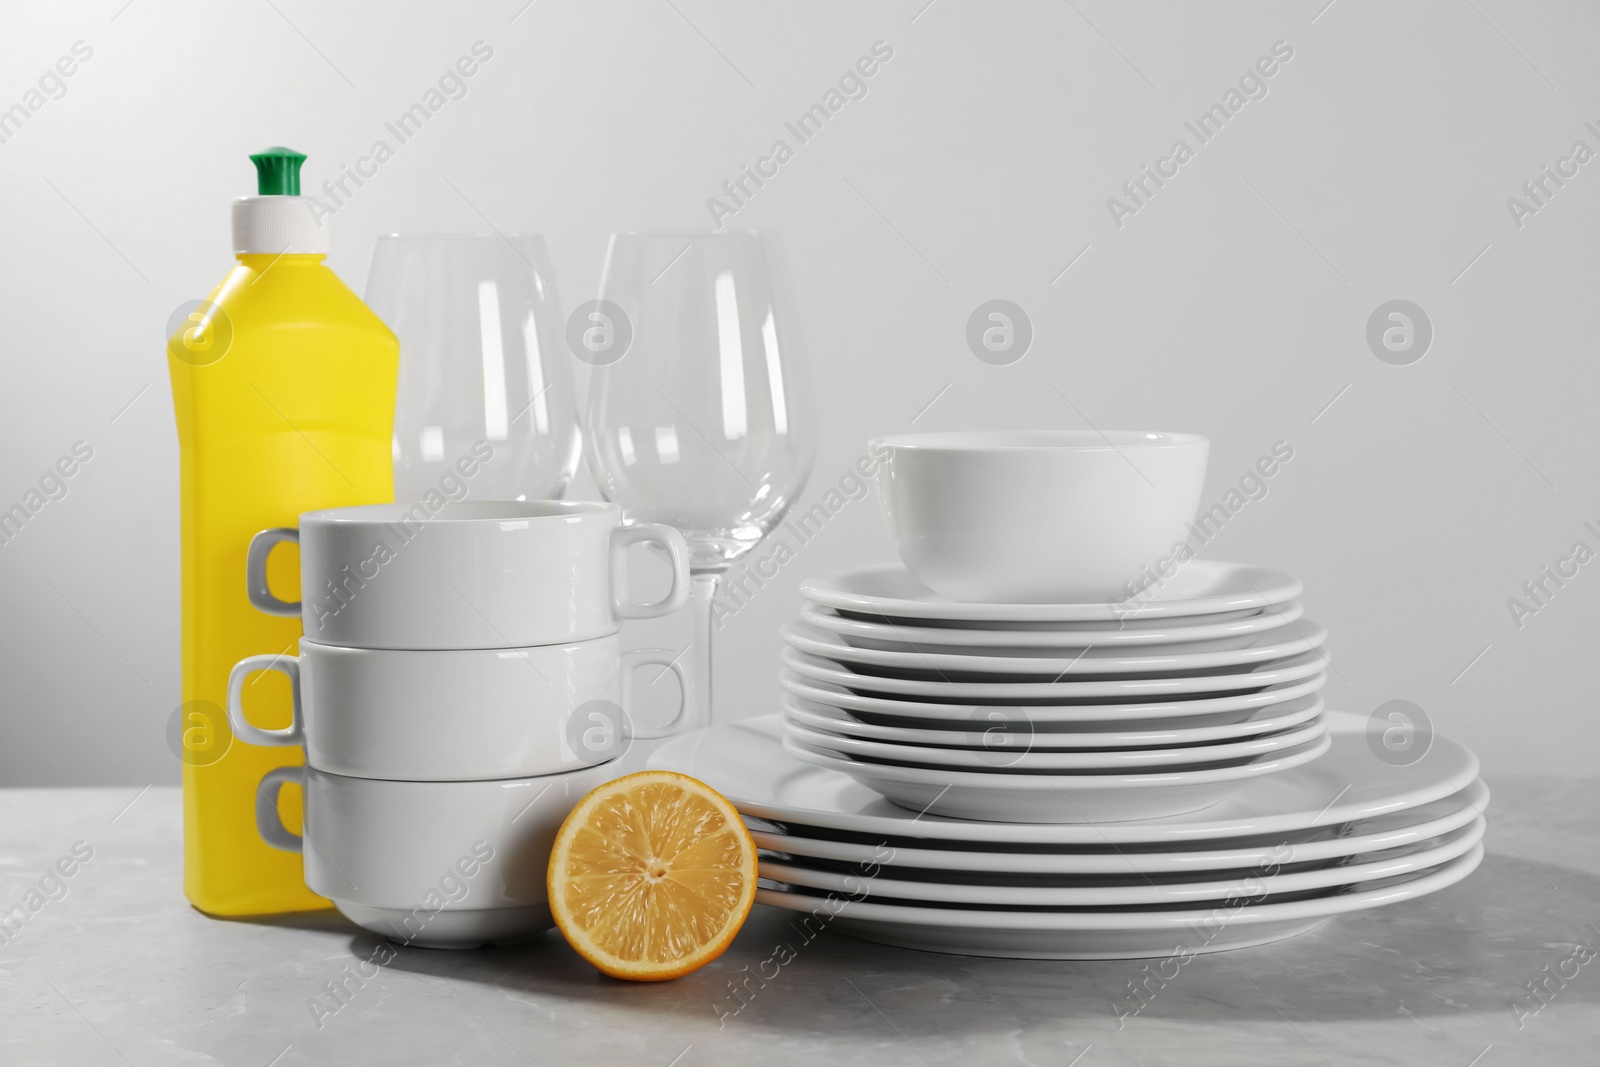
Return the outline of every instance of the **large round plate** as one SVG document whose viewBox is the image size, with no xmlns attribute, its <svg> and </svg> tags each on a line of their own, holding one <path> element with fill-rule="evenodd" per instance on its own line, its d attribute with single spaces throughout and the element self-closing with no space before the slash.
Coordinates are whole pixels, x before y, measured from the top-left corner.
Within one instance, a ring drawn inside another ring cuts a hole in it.
<svg viewBox="0 0 1600 1067">
<path fill-rule="evenodd" d="M 1023 656 L 971 655 L 916 651 L 908 652 L 858 648 L 831 633 L 800 623 L 788 623 L 780 628 L 780 636 L 790 647 L 837 662 L 860 672 L 890 671 L 896 677 L 913 677 L 939 681 L 965 681 L 1009 684 L 1013 681 L 1057 681 L 1069 676 L 1152 675 L 1192 674 L 1280 661 L 1321 647 L 1329 636 L 1325 627 L 1313 621 L 1304 621 L 1289 629 L 1256 634 L 1243 648 L 1219 648 L 1214 641 L 1185 643 L 1168 648 L 1136 649 L 1090 647 L 1062 657 L 1045 648 Z"/>
<path fill-rule="evenodd" d="M 877 695 L 892 694 L 939 700 L 1014 706 L 1020 702 L 1067 703 L 1073 701 L 1118 699 L 1136 702 L 1193 695 L 1245 691 L 1309 677 L 1323 671 L 1331 659 L 1320 649 L 1277 662 L 1201 675 L 1166 675 L 1147 677 L 1060 681 L 971 682 L 967 681 L 937 681 L 869 675 L 835 665 L 832 661 L 792 648 L 784 648 L 780 658 L 784 666 L 808 679 L 846 686 L 854 691 Z"/>
<path fill-rule="evenodd" d="M 855 647 L 909 652 L 924 651 L 974 655 L 1003 654 L 1027 654 L 1030 649 L 1078 649 L 1086 647 L 1132 647 L 1161 646 L 1200 641 L 1223 641 L 1232 643 L 1224 647 L 1241 647 L 1261 633 L 1277 630 L 1298 620 L 1305 610 L 1299 600 L 1237 618 L 1220 617 L 1225 621 L 1176 624 L 1152 619 L 1137 627 L 1131 622 L 1074 631 L 1004 630 L 899 624 L 852 617 L 808 603 L 801 607 L 801 620 L 837 635 Z"/>
<path fill-rule="evenodd" d="M 948 600 L 929 590 L 898 561 L 803 580 L 799 591 L 807 600 L 836 609 L 895 619 L 932 619 L 944 621 L 1036 622 L 1116 622 L 1120 620 L 1194 616 L 1267 607 L 1295 599 L 1303 589 L 1303 583 L 1289 574 L 1263 567 L 1207 560 L 1191 560 L 1145 598 L 1109 603 L 1043 604 L 964 603 Z"/>
<path fill-rule="evenodd" d="M 1194 726 L 1182 720 L 1150 729 L 1133 729 L 1144 724 L 1110 722 L 1097 724 L 1093 731 L 1044 730 L 1037 728 L 1030 709 L 975 709 L 966 719 L 942 728 L 937 723 L 900 726 L 864 721 L 839 708 L 790 694 L 779 699 L 785 718 L 814 730 L 839 736 L 904 745 L 929 745 L 991 752 L 1006 745 L 1018 751 L 1043 752 L 1062 750 L 1160 748 L 1231 741 L 1283 731 L 1314 719 L 1324 707 L 1321 696 L 1315 693 L 1266 707 L 1235 722 Z"/>
<path fill-rule="evenodd" d="M 1065 823 L 1093 824 L 1158 819 L 1195 811 L 1217 803 L 1251 778 L 1276 774 L 1314 761 L 1328 749 L 1330 742 L 1325 734 L 1299 748 L 1233 764 L 1196 769 L 1152 770 L 1146 773 L 1009 774 L 914 767 L 872 763 L 835 756 L 785 738 L 783 748 L 800 761 L 849 775 L 897 804 L 919 813 L 928 813 L 984 822 Z"/>
<path fill-rule="evenodd" d="M 865 940 L 907 948 L 966 955 L 1045 959 L 1127 959 L 1205 953 L 1269 943 L 1309 931 L 1335 915 L 1362 911 L 1428 895 L 1460 882 L 1480 864 L 1484 852 L 1481 842 L 1465 855 L 1431 870 L 1356 886 L 1354 892 L 1331 891 L 1298 900 L 1250 903 L 1222 902 L 1211 908 L 1133 911 L 1106 910 L 1029 912 L 965 909 L 852 901 L 847 897 L 758 888 L 757 902 L 810 915 L 799 923 L 831 928 Z"/>
<path fill-rule="evenodd" d="M 940 848 L 941 842 L 878 838 L 856 834 L 825 835 L 834 833 L 823 828 L 778 824 L 746 817 L 752 836 L 761 848 L 808 860 L 819 860 L 854 866 L 859 873 L 881 866 L 915 868 L 932 871 L 1067 875 L 1167 874 L 1255 867 L 1275 862 L 1285 865 L 1320 862 L 1422 842 L 1461 828 L 1485 811 L 1491 797 L 1488 788 L 1479 778 L 1459 792 L 1424 805 L 1340 826 L 1318 826 L 1301 832 L 1218 840 L 1205 849 L 1184 849 L 1183 842 L 1088 846 L 977 846 Z"/>
<path fill-rule="evenodd" d="M 1101 771 L 1143 773 L 1172 771 L 1283 752 L 1320 737 L 1326 730 L 1325 722 L 1318 717 L 1274 733 L 1221 742 L 1129 749 L 1096 749 L 1088 751 L 1051 751 L 1031 749 L 1026 734 L 1009 730 L 996 732 L 992 746 L 975 748 L 941 747 L 920 741 L 911 744 L 843 736 L 806 726 L 794 716 L 792 696 L 780 700 L 784 710 L 786 735 L 809 749 L 836 754 L 846 759 L 923 768 L 943 774 L 948 770 L 1003 774 L 1067 773 Z M 985 735 L 977 723 L 973 734 L 963 739 L 970 743 L 976 735 L 980 746 Z"/>
<path fill-rule="evenodd" d="M 985 824 L 916 813 L 888 802 L 882 795 L 843 774 L 805 764 L 783 751 L 780 717 L 772 715 L 684 733 L 665 742 L 648 758 L 650 767 L 680 771 L 703 780 L 728 797 L 743 814 L 773 821 L 864 834 L 880 839 L 925 840 L 966 844 L 1087 846 L 1184 843 L 1264 835 L 1294 834 L 1404 811 L 1454 794 L 1477 778 L 1480 762 L 1467 747 L 1436 733 L 1425 754 L 1405 766 L 1380 759 L 1368 745 L 1366 716 L 1328 711 L 1330 750 L 1316 761 L 1291 770 L 1238 784 L 1237 790 L 1211 809 L 1150 821 L 1099 825 Z"/>
<path fill-rule="evenodd" d="M 1035 907 L 1124 907 L 1154 905 L 1172 906 L 1247 896 L 1308 892 L 1415 873 L 1448 862 L 1470 851 L 1484 837 L 1485 819 L 1478 815 L 1471 823 L 1440 838 L 1375 854 L 1353 855 L 1334 865 L 1309 870 L 1283 871 L 1276 861 L 1260 869 L 1217 870 L 1174 876 L 1146 875 L 1135 881 L 1127 874 L 1112 876 L 1003 876 L 979 882 L 962 882 L 948 872 L 930 872 L 934 877 L 912 878 L 880 873 L 870 876 L 790 863 L 764 855 L 760 862 L 760 876 L 795 888 L 842 893 L 864 899 L 880 897 L 957 907 L 978 906 Z"/>
<path fill-rule="evenodd" d="M 1034 730 L 1084 732 L 1102 730 L 1122 731 L 1136 724 L 1142 729 L 1170 729 L 1238 723 L 1266 708 L 1271 708 L 1320 690 L 1326 683 L 1326 672 L 1318 672 L 1306 678 L 1237 694 L 1160 701 L 1101 704 L 1088 702 L 1070 705 L 1030 704 L 1021 709 Z M 986 707 L 957 703 L 936 703 L 855 693 L 841 684 L 809 679 L 787 669 L 779 672 L 779 686 L 798 697 L 845 711 L 868 722 L 911 727 L 937 726 L 943 729 L 967 729 Z"/>
</svg>

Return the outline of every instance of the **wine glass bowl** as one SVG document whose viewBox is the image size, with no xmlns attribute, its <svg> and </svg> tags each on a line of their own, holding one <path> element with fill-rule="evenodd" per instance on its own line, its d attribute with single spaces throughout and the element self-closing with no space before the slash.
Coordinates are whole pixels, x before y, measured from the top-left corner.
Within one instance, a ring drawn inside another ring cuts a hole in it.
<svg viewBox="0 0 1600 1067">
<path fill-rule="evenodd" d="M 395 493 L 398 500 L 422 500 L 432 491 L 454 500 L 457 494 L 500 500 L 560 499 L 576 471 L 581 445 L 569 367 L 561 346 L 565 325 L 542 238 L 528 235 L 398 234 L 378 238 L 364 300 L 400 337 L 401 354 L 394 437 Z"/>
<path fill-rule="evenodd" d="M 585 429 L 591 469 L 605 498 L 622 504 L 629 519 L 667 523 L 685 534 L 695 571 L 718 573 L 756 545 L 782 518 L 809 475 L 813 447 L 810 384 L 778 240 L 770 234 L 629 234 L 611 238 L 599 294 L 627 315 L 632 339 L 620 359 L 596 368 L 591 381 Z"/>
</svg>

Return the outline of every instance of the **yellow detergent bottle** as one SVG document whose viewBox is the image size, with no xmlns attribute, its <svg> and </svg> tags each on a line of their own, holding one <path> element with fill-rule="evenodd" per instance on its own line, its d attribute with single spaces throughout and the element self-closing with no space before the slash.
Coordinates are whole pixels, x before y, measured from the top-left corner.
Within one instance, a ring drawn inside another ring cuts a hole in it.
<svg viewBox="0 0 1600 1067">
<path fill-rule="evenodd" d="M 391 444 L 399 354 L 398 339 L 324 263 L 329 243 L 299 194 L 300 152 L 274 147 L 251 157 L 257 169 L 259 195 L 234 201 L 232 223 L 237 266 L 167 342 L 180 451 L 182 524 L 182 704 L 176 729 L 183 763 L 186 896 L 201 911 L 218 916 L 256 915 L 327 907 L 329 903 L 304 886 L 301 856 L 269 847 L 258 836 L 254 811 L 257 785 L 269 768 L 302 761 L 299 749 L 257 747 L 231 738 L 224 708 L 229 671 L 239 659 L 258 653 L 293 653 L 302 629 L 299 619 L 269 616 L 250 606 L 246 586 L 246 554 L 252 535 L 268 527 L 295 526 L 302 511 L 393 500 Z M 246 686 L 245 704 L 252 721 L 266 728 L 289 725 L 291 699 L 274 671 Z M 283 599 L 298 599 L 298 550 L 286 545 L 275 552 L 268 570 L 272 588 Z M 300 826 L 299 791 L 290 786 L 281 797 L 287 826 Z"/>
</svg>

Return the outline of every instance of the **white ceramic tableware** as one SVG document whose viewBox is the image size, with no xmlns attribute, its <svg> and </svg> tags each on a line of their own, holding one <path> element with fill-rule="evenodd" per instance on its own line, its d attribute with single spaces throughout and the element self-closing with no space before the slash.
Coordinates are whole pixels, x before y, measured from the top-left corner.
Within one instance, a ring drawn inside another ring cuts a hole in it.
<svg viewBox="0 0 1600 1067">
<path fill-rule="evenodd" d="M 353 922 L 398 941 L 428 947 L 467 947 L 533 933 L 551 926 L 546 885 L 549 853 L 559 826 L 582 795 L 611 777 L 606 766 L 541 777 L 468 782 L 401 782 L 340 776 L 298 766 L 274 768 L 264 776 L 256 794 L 257 831 L 270 846 L 303 853 L 306 886 L 335 902 Z M 304 784 L 304 837 L 283 826 L 277 804 L 282 784 L 293 781 Z"/>
<path fill-rule="evenodd" d="M 862 671 L 941 681 L 1005 682 L 1010 681 L 1056 681 L 1075 676 L 1132 676 L 1189 674 L 1275 662 L 1321 647 L 1327 641 L 1327 629 L 1315 621 L 1302 621 L 1288 628 L 1255 635 L 1242 647 L 1219 648 L 1216 641 L 1187 642 L 1153 648 L 1087 647 L 1071 651 L 1035 649 L 1017 657 L 988 653 L 970 655 L 933 651 L 896 651 L 861 648 L 847 643 L 838 635 L 800 623 L 789 623 L 780 628 L 780 636 L 788 646 Z"/>
<path fill-rule="evenodd" d="M 1067 705 L 1033 703 L 1019 707 L 1033 730 L 1075 732 L 1176 729 L 1242 723 L 1261 711 L 1315 693 L 1327 683 L 1325 671 L 1303 678 L 1241 693 L 1140 702 L 1100 703 L 1088 701 Z M 777 678 L 783 689 L 808 701 L 838 709 L 866 722 L 911 728 L 970 729 L 973 719 L 1002 704 L 980 705 L 861 694 L 835 682 L 811 679 L 785 668 Z"/>
<path fill-rule="evenodd" d="M 1351 855 L 1416 844 L 1453 831 L 1473 821 L 1486 809 L 1491 795 L 1482 780 L 1476 780 L 1459 792 L 1427 804 L 1345 824 L 1315 826 L 1299 831 L 1197 842 L 1206 848 L 1186 848 L 1181 840 L 1165 844 L 1024 846 L 948 843 L 915 839 L 843 835 L 848 840 L 825 836 L 833 831 L 796 824 L 778 824 L 746 816 L 752 835 L 760 848 L 791 856 L 853 865 L 860 874 L 878 866 L 907 867 L 928 871 L 1072 875 L 1168 874 L 1254 867 L 1276 863 L 1284 866 L 1338 860 Z"/>
<path fill-rule="evenodd" d="M 677 530 L 658 524 L 623 525 L 617 504 L 572 501 L 442 502 L 435 509 L 428 503 L 370 505 L 302 513 L 298 528 L 265 529 L 250 541 L 246 569 L 249 600 L 264 613 L 302 617 L 304 635 L 320 643 L 351 647 L 424 650 L 521 647 L 583 640 L 617 632 L 622 619 L 662 616 L 682 607 L 689 595 L 688 549 Z M 631 599 L 627 578 L 628 548 L 640 542 L 663 547 L 672 560 L 672 586 L 664 598 L 649 604 Z M 302 602 L 285 602 L 268 589 L 265 561 L 275 544 L 296 541 L 300 544 Z"/>
<path fill-rule="evenodd" d="M 998 630 L 885 622 L 853 617 L 809 603 L 802 606 L 800 617 L 803 622 L 838 635 L 848 644 L 865 649 L 974 655 L 1037 655 L 1039 650 L 1078 650 L 1084 648 L 1140 648 L 1156 645 L 1166 648 L 1186 642 L 1213 641 L 1215 648 L 1244 648 L 1265 631 L 1277 631 L 1299 619 L 1305 610 L 1300 602 L 1294 601 L 1273 608 L 1218 622 L 1163 625 L 1161 620 L 1144 620 L 1138 628 L 1130 623 L 1069 631 L 1055 630 Z"/>
<path fill-rule="evenodd" d="M 1463 856 L 1426 871 L 1328 891 L 1304 899 L 1220 902 L 1213 907 L 1133 910 L 1106 909 L 1026 911 L 969 909 L 852 900 L 849 895 L 810 893 L 759 888 L 757 902 L 808 914 L 794 921 L 802 928 L 829 928 L 865 940 L 907 948 L 966 955 L 1043 959 L 1123 959 L 1184 956 L 1266 944 L 1307 932 L 1336 915 L 1354 913 L 1427 895 L 1460 882 L 1479 866 L 1484 850 L 1481 842 Z"/>
<path fill-rule="evenodd" d="M 1058 602 L 1121 599 L 1126 585 L 1188 538 L 1204 482 L 1209 446 L 1208 438 L 1187 433 L 1055 430 L 912 434 L 872 440 L 871 451 L 882 459 L 874 477 L 883 511 L 902 560 L 927 586 L 955 600 L 982 602 Z"/>
<path fill-rule="evenodd" d="M 1294 749 L 1228 765 L 1198 769 L 1154 770 L 1143 772 L 1003 774 L 882 764 L 841 757 L 784 738 L 784 749 L 801 762 L 844 773 L 909 810 L 985 822 L 1072 823 L 1094 824 L 1163 818 L 1202 809 L 1220 801 L 1251 778 L 1277 774 L 1313 761 L 1326 752 L 1331 743 L 1325 734 Z"/>
<path fill-rule="evenodd" d="M 949 906 L 1062 907 L 1128 907 L 1152 905 L 1179 906 L 1196 902 L 1323 890 L 1419 872 L 1443 864 L 1468 852 L 1482 840 L 1486 821 L 1479 815 L 1466 826 L 1435 839 L 1375 853 L 1346 855 L 1335 864 L 1286 872 L 1282 861 L 1271 859 L 1258 869 L 1218 869 L 1165 876 L 1129 872 L 1108 876 L 997 876 L 974 882 L 945 872 L 874 872 L 870 877 L 860 873 L 819 868 L 763 855 L 759 869 L 760 877 L 803 889 L 852 893 L 863 899 L 884 898 Z"/>
<path fill-rule="evenodd" d="M 1326 724 L 1319 716 L 1276 732 L 1232 740 L 1137 748 L 1098 748 L 1087 751 L 1044 750 L 1033 747 L 1031 734 L 1008 723 L 987 732 L 976 722 L 963 747 L 940 746 L 932 743 L 872 740 L 833 733 L 808 726 L 792 714 L 792 696 L 783 699 L 785 735 L 806 747 L 850 759 L 940 770 L 950 770 L 1020 774 L 1124 771 L 1141 773 L 1196 768 L 1293 749 L 1326 733 Z"/>
<path fill-rule="evenodd" d="M 995 626 L 1003 629 L 1059 626 L 1065 622 L 1097 626 L 1228 613 L 1236 619 L 1240 611 L 1263 609 L 1295 599 L 1303 590 L 1303 583 L 1291 575 L 1268 568 L 1195 558 L 1131 599 L 1052 603 L 957 602 L 932 591 L 900 563 L 879 564 L 806 579 L 800 584 L 801 595 L 812 603 L 881 620 L 956 623 L 968 628 Z"/>
<path fill-rule="evenodd" d="M 1098 825 L 989 824 L 922 814 L 891 803 L 874 790 L 836 771 L 809 766 L 784 751 L 780 718 L 767 715 L 678 736 L 663 743 L 649 758 L 650 767 L 680 771 L 712 784 L 745 815 L 797 827 L 817 827 L 817 832 L 861 834 L 876 840 L 930 840 L 963 847 L 1182 845 L 1235 838 L 1296 834 L 1383 816 L 1449 797 L 1475 781 L 1480 763 L 1469 749 L 1445 735 L 1435 735 L 1425 755 L 1406 765 L 1378 759 L 1368 744 L 1366 716 L 1328 710 L 1330 750 L 1316 760 L 1293 769 L 1240 783 L 1236 791 L 1212 808 L 1151 821 L 1102 823 Z"/>
<path fill-rule="evenodd" d="M 941 746 L 946 748 L 992 750 L 1005 742 L 1028 752 L 1112 749 L 1153 749 L 1224 742 L 1277 733 L 1310 721 L 1323 710 L 1323 699 L 1315 693 L 1264 709 L 1237 722 L 1187 727 L 1180 721 L 1152 729 L 1139 724 L 1113 722 L 1099 723 L 1092 732 L 1037 728 L 1028 709 L 974 708 L 964 723 L 944 729 L 934 725 L 896 726 L 864 721 L 838 708 L 789 694 L 779 700 L 785 719 L 826 734 L 899 745 Z"/>
<path fill-rule="evenodd" d="M 256 745 L 304 745 L 309 765 L 332 774 L 396 780 L 447 781 L 529 777 L 604 763 L 620 754 L 626 739 L 666 737 L 684 727 L 691 686 L 679 662 L 681 655 L 669 649 L 621 650 L 619 637 L 611 635 L 586 641 L 524 648 L 420 651 L 344 648 L 301 639 L 298 656 L 257 655 L 244 659 L 232 669 L 227 690 L 227 713 L 235 738 Z M 676 674 L 683 695 L 675 718 L 659 728 L 637 728 L 628 719 L 634 670 L 643 665 L 658 665 Z M 293 719 L 287 727 L 266 730 L 249 722 L 243 705 L 247 682 L 255 671 L 283 672 L 291 684 Z"/>
<path fill-rule="evenodd" d="M 1086 680 L 994 682 L 948 681 L 893 677 L 859 672 L 794 648 L 785 648 L 779 656 L 783 666 L 808 679 L 842 685 L 858 693 L 1007 706 L 1034 703 L 1106 702 L 1116 700 L 1145 702 L 1193 695 L 1243 692 L 1309 677 L 1323 672 L 1331 660 L 1322 649 L 1266 664 L 1198 675 L 1166 674 L 1137 677 Z"/>
</svg>

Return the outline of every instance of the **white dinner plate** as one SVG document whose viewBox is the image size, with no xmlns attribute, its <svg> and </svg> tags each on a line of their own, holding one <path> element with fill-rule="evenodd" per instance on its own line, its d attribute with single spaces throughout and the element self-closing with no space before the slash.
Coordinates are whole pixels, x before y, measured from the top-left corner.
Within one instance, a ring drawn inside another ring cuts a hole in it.
<svg viewBox="0 0 1600 1067">
<path fill-rule="evenodd" d="M 1334 864 L 1308 870 L 1282 871 L 1282 864 L 1271 861 L 1258 869 L 1215 870 L 1172 876 L 1135 875 L 1067 876 L 1004 875 L 980 881 L 962 881 L 952 872 L 927 872 L 930 877 L 910 878 L 879 871 L 872 875 L 824 869 L 762 856 L 759 876 L 790 887 L 847 894 L 860 899 L 885 898 L 950 906 L 1063 907 L 1126 907 L 1156 905 L 1179 906 L 1196 902 L 1320 890 L 1408 874 L 1439 866 L 1470 851 L 1484 837 L 1485 819 L 1478 815 L 1466 826 L 1438 838 L 1373 854 L 1351 855 Z"/>
<path fill-rule="evenodd" d="M 1297 600 L 1273 608 L 1218 622 L 1203 622 L 1176 625 L 1160 620 L 1148 620 L 1138 628 L 1132 622 L 1073 631 L 1001 630 L 919 625 L 875 621 L 847 616 L 811 603 L 802 606 L 800 618 L 807 623 L 840 636 L 846 642 L 857 647 L 911 652 L 924 651 L 977 655 L 1029 654 L 1032 649 L 1078 649 L 1086 647 L 1144 647 L 1203 641 L 1231 642 L 1217 647 L 1240 647 L 1262 632 L 1275 631 L 1301 618 L 1305 609 Z"/>
<path fill-rule="evenodd" d="M 961 909 L 868 901 L 852 902 L 848 896 L 758 888 L 756 898 L 759 903 L 809 914 L 795 921 L 802 928 L 828 928 L 869 941 L 908 948 L 966 955 L 1045 959 L 1127 959 L 1204 953 L 1264 944 L 1304 933 L 1336 915 L 1368 910 L 1437 892 L 1466 878 L 1483 860 L 1482 843 L 1457 859 L 1425 871 L 1290 900 L 1219 904 L 1215 907 L 1126 911 L 1112 909 L 1033 911 Z"/>
<path fill-rule="evenodd" d="M 1086 702 L 1070 705 L 1030 704 L 1019 708 L 1036 731 L 1123 731 L 1137 724 L 1139 729 L 1173 729 L 1239 723 L 1262 711 L 1319 691 L 1326 683 L 1325 671 L 1302 679 L 1242 693 L 1207 697 L 1109 704 Z M 836 708 L 868 722 L 892 726 L 968 729 L 973 719 L 985 711 L 985 707 L 959 703 L 939 703 L 855 693 L 841 684 L 805 678 L 791 670 L 782 670 L 777 678 L 782 688 L 806 700 Z"/>
<path fill-rule="evenodd" d="M 892 671 L 895 677 L 915 677 L 938 681 L 1009 682 L 1013 680 L 1050 682 L 1076 676 L 1133 676 L 1191 674 L 1279 661 L 1322 647 L 1328 632 L 1321 624 L 1307 620 L 1285 629 L 1255 635 L 1241 648 L 1219 648 L 1216 641 L 1182 643 L 1174 646 L 1138 649 L 1088 647 L 1062 656 L 1043 648 L 1024 656 L 976 655 L 916 651 L 910 652 L 857 648 L 837 635 L 802 623 L 789 622 L 780 628 L 780 636 L 790 647 L 837 662 L 860 672 Z"/>
<path fill-rule="evenodd" d="M 1331 660 L 1321 648 L 1271 663 L 1197 675 L 1156 675 L 1140 678 L 1125 678 L 998 682 L 938 681 L 864 674 L 794 648 L 784 648 L 780 657 L 784 666 L 808 679 L 846 686 L 854 691 L 877 695 L 895 694 L 919 698 L 1012 706 L 1023 702 L 1058 703 L 1089 700 L 1104 702 L 1110 699 L 1143 701 L 1192 695 L 1249 691 L 1288 681 L 1300 680 L 1322 672 Z"/>
<path fill-rule="evenodd" d="M 1166 772 L 1253 758 L 1293 749 L 1326 733 L 1326 723 L 1320 716 L 1278 732 L 1229 741 L 1131 749 L 1096 749 L 1088 751 L 1041 751 L 1030 748 L 1026 733 L 997 728 L 992 734 L 975 731 L 980 745 L 986 736 L 992 739 L 990 746 L 978 748 L 942 747 L 920 742 L 913 744 L 848 737 L 807 726 L 792 714 L 794 697 L 783 697 L 780 702 L 784 710 L 786 735 L 809 749 L 836 754 L 846 759 L 922 768 L 943 773 L 947 770 L 999 774 L 1075 773 L 1101 771 L 1136 773 Z"/>
<path fill-rule="evenodd" d="M 1229 741 L 1275 733 L 1305 723 L 1317 716 L 1324 707 L 1321 696 L 1314 693 L 1283 703 L 1271 705 L 1232 723 L 1192 726 L 1183 720 L 1148 729 L 1145 723 L 1099 722 L 1092 731 L 1044 730 L 1035 725 L 1032 709 L 974 708 L 964 721 L 900 726 L 864 721 L 840 708 L 789 694 L 779 700 L 787 719 L 828 734 L 905 745 L 928 745 L 989 751 L 1008 745 L 1019 751 L 1042 752 L 1061 750 L 1162 748 Z"/>
<path fill-rule="evenodd" d="M 1337 826 L 1317 826 L 1303 831 L 1201 842 L 1209 848 L 1186 849 L 1183 842 L 1086 846 L 983 846 L 970 842 L 940 848 L 941 842 L 833 833 L 823 828 L 781 824 L 746 816 L 752 837 L 761 848 L 795 857 L 851 865 L 859 875 L 882 866 L 936 871 L 1068 875 L 1166 874 L 1246 868 L 1277 862 L 1285 866 L 1332 860 L 1421 842 L 1459 829 L 1484 813 L 1491 797 L 1488 788 L 1479 778 L 1457 793 L 1413 808 Z"/>
<path fill-rule="evenodd" d="M 805 579 L 799 589 L 807 600 L 835 609 L 895 619 L 934 619 L 943 621 L 1036 622 L 1116 622 L 1120 620 L 1197 616 L 1248 609 L 1261 609 L 1292 600 L 1300 594 L 1304 585 L 1291 575 L 1264 567 L 1197 559 L 1180 566 L 1174 576 L 1137 599 L 1110 603 L 1032 604 L 965 603 L 948 600 L 929 590 L 898 561 Z"/>
<path fill-rule="evenodd" d="M 985 822 L 1062 823 L 1092 824 L 1158 819 L 1191 812 L 1216 804 L 1249 779 L 1276 774 L 1315 761 L 1331 744 L 1325 734 L 1290 751 L 1199 769 L 1152 770 L 1144 773 L 1092 772 L 1049 774 L 1003 774 L 881 764 L 840 757 L 785 738 L 782 745 L 795 759 L 848 775 L 910 811 Z"/>
<path fill-rule="evenodd" d="M 1301 834 L 1318 827 L 1340 825 L 1399 812 L 1450 796 L 1475 780 L 1479 761 L 1467 747 L 1436 733 L 1425 753 L 1407 765 L 1379 759 L 1367 742 L 1368 717 L 1328 710 L 1330 749 L 1315 762 L 1239 784 L 1236 792 L 1208 810 L 1149 821 L 1095 825 L 987 824 L 917 813 L 888 802 L 881 794 L 838 772 L 806 765 L 783 750 L 781 722 L 775 714 L 688 732 L 667 740 L 648 758 L 650 767 L 675 770 L 701 779 L 727 797 L 741 813 L 776 822 L 868 835 L 881 840 L 926 840 L 984 847 L 1014 845 L 1086 846 L 1164 844 L 1197 849 L 1195 842 L 1255 836 Z"/>
</svg>

